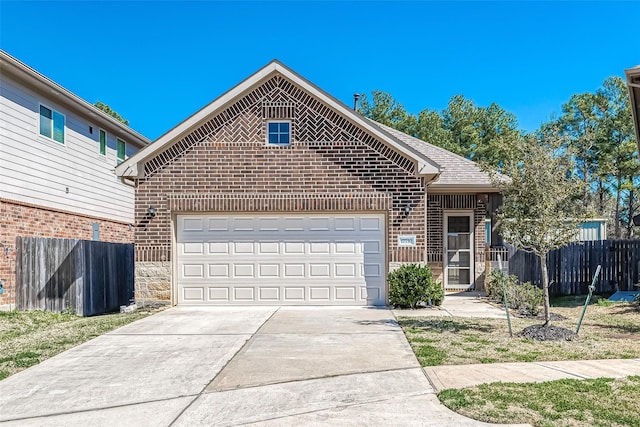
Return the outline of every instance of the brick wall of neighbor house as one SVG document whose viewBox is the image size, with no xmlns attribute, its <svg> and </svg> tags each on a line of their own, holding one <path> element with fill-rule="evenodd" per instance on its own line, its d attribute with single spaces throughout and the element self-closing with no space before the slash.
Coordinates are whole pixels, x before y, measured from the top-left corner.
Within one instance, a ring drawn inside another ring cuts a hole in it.
<svg viewBox="0 0 640 427">
<path fill-rule="evenodd" d="M 443 278 L 444 244 L 443 240 L 444 236 L 444 213 L 448 210 L 474 210 L 474 238 L 475 242 L 474 267 L 475 289 L 484 289 L 485 257 L 485 228 L 486 204 L 484 195 L 478 194 L 461 194 L 455 195 L 429 194 L 427 204 L 427 260 L 432 270 L 435 279 L 442 282 Z"/>
<path fill-rule="evenodd" d="M 424 181 L 414 176 L 414 163 L 401 156 L 281 76 L 275 76 L 246 95 L 145 165 L 146 177 L 140 180 L 136 192 L 136 259 L 139 271 L 145 271 L 145 283 L 137 281 L 137 289 L 151 285 L 155 291 L 146 293 L 160 298 L 169 297 L 168 269 L 158 268 L 157 262 L 171 262 L 171 216 L 183 212 L 349 212 L 375 211 L 387 213 L 389 257 L 391 262 L 419 262 L 424 260 L 425 242 L 424 215 Z M 267 119 L 286 119 L 292 122 L 292 145 L 287 147 L 266 146 L 266 123 Z M 403 234 L 417 235 L 417 247 L 397 247 L 397 236 Z M 150 218 L 147 212 L 149 205 L 157 208 L 157 217 Z M 408 204 L 411 210 L 407 216 L 404 211 Z M 154 270 L 159 275 L 154 279 L 150 276 Z"/>
<path fill-rule="evenodd" d="M 17 236 L 32 237 L 68 238 L 89 240 L 93 239 L 93 223 L 99 223 L 99 236 L 101 241 L 124 243 L 132 243 L 134 239 L 134 229 L 127 224 L 70 213 L 57 211 L 23 203 L 0 199 L 0 243 L 10 248 L 8 253 L 0 246 L 0 279 L 5 279 L 5 292 L 0 297 L 0 304 L 14 303 L 15 269 L 15 245 Z"/>
</svg>

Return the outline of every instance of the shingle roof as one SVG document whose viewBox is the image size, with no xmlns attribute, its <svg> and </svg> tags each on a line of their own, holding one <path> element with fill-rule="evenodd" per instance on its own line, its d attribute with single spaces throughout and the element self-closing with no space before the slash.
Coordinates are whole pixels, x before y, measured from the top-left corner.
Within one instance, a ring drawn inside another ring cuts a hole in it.
<svg viewBox="0 0 640 427">
<path fill-rule="evenodd" d="M 499 191 L 491 183 L 488 173 L 481 170 L 477 163 L 439 147 L 379 123 L 371 121 L 395 138 L 402 141 L 432 160 L 441 167 L 441 173 L 438 178 L 428 186 L 432 190 L 456 189 L 458 191 L 468 188 L 471 191 L 477 191 L 482 188 L 485 191 Z"/>
</svg>

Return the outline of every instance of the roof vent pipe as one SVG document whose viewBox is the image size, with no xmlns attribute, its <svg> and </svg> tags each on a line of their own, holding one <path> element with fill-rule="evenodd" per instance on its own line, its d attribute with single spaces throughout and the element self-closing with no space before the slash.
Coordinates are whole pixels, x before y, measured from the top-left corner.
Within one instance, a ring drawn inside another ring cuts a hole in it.
<svg viewBox="0 0 640 427">
<path fill-rule="evenodd" d="M 358 111 L 358 101 L 360 97 L 360 94 L 357 93 L 353 95 L 354 100 L 354 104 L 353 109 L 354 111 Z"/>
</svg>

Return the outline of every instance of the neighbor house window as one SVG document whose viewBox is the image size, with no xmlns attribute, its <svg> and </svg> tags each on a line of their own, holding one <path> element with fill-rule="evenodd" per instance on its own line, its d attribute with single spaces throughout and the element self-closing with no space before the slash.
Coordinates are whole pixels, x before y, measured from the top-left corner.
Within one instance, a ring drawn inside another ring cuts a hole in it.
<svg viewBox="0 0 640 427">
<path fill-rule="evenodd" d="M 101 155 L 106 155 L 106 151 L 107 135 L 105 131 L 101 129 L 99 131 L 99 151 Z"/>
<path fill-rule="evenodd" d="M 491 218 L 487 217 L 485 220 L 485 243 L 487 246 L 491 246 L 491 233 L 492 229 Z"/>
<path fill-rule="evenodd" d="M 41 135 L 63 144 L 64 144 L 64 139 L 65 133 L 64 129 L 65 125 L 65 116 L 58 112 L 42 105 L 40 105 L 40 122 L 39 131 Z"/>
<path fill-rule="evenodd" d="M 274 145 L 291 145 L 291 126 L 290 122 L 286 121 L 271 121 L 267 123 L 268 139 L 268 143 Z"/>
<path fill-rule="evenodd" d="M 125 142 L 119 139 L 117 139 L 117 162 L 118 164 L 122 163 L 125 159 L 126 146 Z"/>
</svg>

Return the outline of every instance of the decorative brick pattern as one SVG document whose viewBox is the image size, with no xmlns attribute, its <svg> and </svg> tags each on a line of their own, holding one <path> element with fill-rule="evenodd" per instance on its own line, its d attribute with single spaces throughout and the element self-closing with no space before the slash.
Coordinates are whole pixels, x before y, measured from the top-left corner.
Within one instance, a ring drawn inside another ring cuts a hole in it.
<svg viewBox="0 0 640 427">
<path fill-rule="evenodd" d="M 153 252 L 169 261 L 170 253 L 155 248 L 171 246 L 171 214 L 182 212 L 253 212 L 378 211 L 387 213 L 389 232 L 390 258 L 403 262 L 418 262 L 424 259 L 425 236 L 424 223 L 424 181 L 414 176 L 414 163 L 400 155 L 282 77 L 276 76 L 246 95 L 145 165 L 146 176 L 139 181 L 136 196 L 136 234 L 137 252 L 149 261 L 163 261 L 149 257 Z M 275 116 L 291 116 L 293 143 L 286 147 L 270 146 L 265 143 L 266 120 Z M 396 248 L 397 234 L 416 234 L 418 246 L 414 248 Z M 157 217 L 150 218 L 147 212 L 149 205 L 157 209 Z M 410 207 L 410 214 L 405 214 L 405 206 Z"/>
<path fill-rule="evenodd" d="M 0 304 L 9 303 L 9 298 L 13 304 L 15 281 L 15 245 L 17 236 L 32 237 L 70 238 L 74 239 L 89 240 L 93 239 L 93 223 L 99 223 L 99 236 L 101 241 L 124 243 L 132 243 L 134 239 L 134 230 L 127 224 L 66 212 L 59 211 L 19 202 L 4 199 L 0 199 L 0 244 L 10 248 L 8 253 L 0 246 L 0 279 L 6 279 L 5 293 L 0 296 Z"/>
<path fill-rule="evenodd" d="M 136 192 L 136 260 L 146 263 L 171 261 L 171 218 L 176 214 L 198 212 L 248 213 L 253 212 L 383 212 L 387 219 L 388 260 L 392 266 L 408 262 L 424 262 L 426 253 L 429 262 L 442 262 L 442 209 L 477 209 L 476 240 L 484 240 L 484 207 L 475 195 L 429 196 L 428 232 L 425 228 L 425 185 L 422 179 L 415 177 L 415 164 L 279 74 L 268 80 L 219 113 L 207 119 L 195 130 L 145 164 L 145 176 L 139 180 Z M 270 119 L 286 119 L 292 122 L 292 143 L 289 147 L 266 145 L 266 122 Z M 397 247 L 397 235 L 416 235 L 417 247 Z M 155 206 L 157 214 L 153 219 L 148 215 L 148 206 Z M 169 278 L 158 278 L 168 287 Z"/>
</svg>

